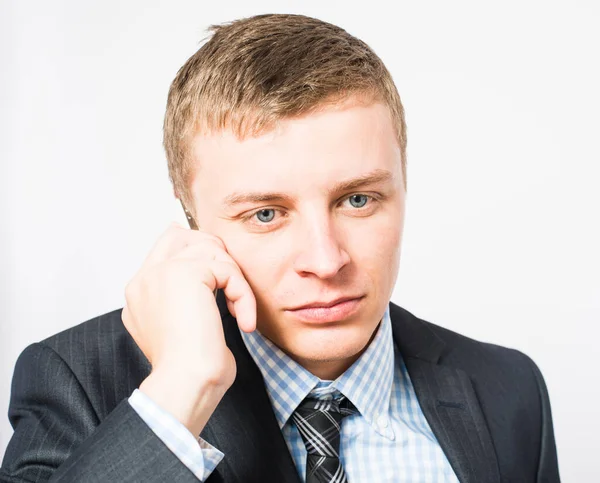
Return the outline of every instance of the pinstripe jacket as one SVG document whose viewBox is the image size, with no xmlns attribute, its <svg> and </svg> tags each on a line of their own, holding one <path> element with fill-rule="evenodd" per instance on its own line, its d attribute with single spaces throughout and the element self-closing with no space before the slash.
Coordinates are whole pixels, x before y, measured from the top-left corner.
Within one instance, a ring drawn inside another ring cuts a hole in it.
<svg viewBox="0 0 600 483">
<path fill-rule="evenodd" d="M 13 379 L 9 415 L 14 431 L 0 470 L 0 482 L 196 482 L 196 478 L 148 427 L 127 402 L 127 398 L 149 373 L 150 365 L 121 322 L 121 309 L 90 320 L 26 348 L 17 361 Z M 390 313 L 395 341 L 401 351 L 423 412 L 460 481 L 464 483 L 533 482 L 555 483 L 560 482 L 549 399 L 541 373 L 531 359 L 517 351 L 475 341 L 419 319 L 391 302 Z M 236 379 L 210 419 L 201 436 L 225 453 L 225 457 L 208 479 L 208 483 L 227 482 L 299 482 L 298 475 L 274 415 L 259 370 L 248 353 L 232 316 L 228 312 L 220 291 L 217 300 L 222 316 L 226 340 L 236 359 L 238 371 Z"/>
</svg>

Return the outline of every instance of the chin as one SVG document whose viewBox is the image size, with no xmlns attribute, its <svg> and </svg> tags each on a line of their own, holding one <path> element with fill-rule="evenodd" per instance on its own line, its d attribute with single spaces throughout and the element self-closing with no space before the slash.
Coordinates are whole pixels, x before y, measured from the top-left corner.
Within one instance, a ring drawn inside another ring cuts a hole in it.
<svg viewBox="0 0 600 483">
<path fill-rule="evenodd" d="M 300 328 L 289 333 L 287 337 L 280 344 L 276 342 L 284 351 L 297 361 L 309 361 L 313 363 L 343 361 L 355 357 L 365 349 L 372 337 L 375 327 L 370 327 L 340 324 L 328 326 Z"/>
<path fill-rule="evenodd" d="M 349 318 L 335 322 L 305 322 L 284 312 L 275 312 L 268 315 L 259 316 L 259 331 L 291 357 L 305 367 L 310 366 L 314 368 L 320 364 L 340 362 L 339 367 L 345 366 L 344 361 L 351 362 L 357 358 L 369 344 L 378 326 L 385 309 L 380 307 L 369 299 L 368 303 L 364 303 L 360 309 Z"/>
</svg>

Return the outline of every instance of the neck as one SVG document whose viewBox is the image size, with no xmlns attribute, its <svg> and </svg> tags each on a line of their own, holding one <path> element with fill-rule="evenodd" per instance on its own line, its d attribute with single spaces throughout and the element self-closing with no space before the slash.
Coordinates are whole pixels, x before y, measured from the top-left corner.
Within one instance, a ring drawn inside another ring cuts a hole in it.
<svg viewBox="0 0 600 483">
<path fill-rule="evenodd" d="M 322 380 L 335 380 L 353 365 L 368 348 L 378 331 L 381 324 L 378 324 L 366 345 L 357 353 L 347 358 L 332 360 L 317 360 L 305 359 L 286 352 L 288 355 L 308 371 Z"/>
<path fill-rule="evenodd" d="M 350 358 L 342 360 L 325 361 L 303 360 L 295 358 L 298 363 L 311 373 L 322 380 L 335 380 L 354 364 L 354 363 L 364 351 L 364 348 L 361 352 Z"/>
</svg>

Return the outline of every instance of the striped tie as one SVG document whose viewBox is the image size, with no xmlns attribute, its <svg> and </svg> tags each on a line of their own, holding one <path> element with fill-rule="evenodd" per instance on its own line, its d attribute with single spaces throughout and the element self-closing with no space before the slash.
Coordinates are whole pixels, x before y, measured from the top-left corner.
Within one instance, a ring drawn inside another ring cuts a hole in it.
<svg viewBox="0 0 600 483">
<path fill-rule="evenodd" d="M 357 413 L 356 409 L 349 400 L 343 396 L 339 399 L 327 400 L 305 399 L 291 416 L 296 425 L 305 444 L 307 452 L 306 473 L 306 483 L 347 483 L 347 478 L 339 457 L 341 421 L 346 416 Z"/>
</svg>

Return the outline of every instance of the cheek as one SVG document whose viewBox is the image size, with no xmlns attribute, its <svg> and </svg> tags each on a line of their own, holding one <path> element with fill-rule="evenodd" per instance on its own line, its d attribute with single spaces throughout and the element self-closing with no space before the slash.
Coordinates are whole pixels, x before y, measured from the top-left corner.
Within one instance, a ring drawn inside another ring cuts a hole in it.
<svg viewBox="0 0 600 483">
<path fill-rule="evenodd" d="M 276 286 L 284 264 L 282 255 L 278 249 L 277 244 L 270 241 L 267 244 L 264 239 L 256 239 L 252 237 L 237 237 L 227 240 L 223 239 L 229 253 L 238 265 L 250 285 L 255 292 L 263 293 L 269 290 Z"/>
<path fill-rule="evenodd" d="M 363 271 L 370 279 L 376 289 L 381 291 L 384 296 L 388 296 L 393 289 L 398 273 L 400 257 L 400 250 L 402 238 L 402 223 L 387 223 L 377 226 L 372 226 L 370 230 L 365 231 L 365 236 L 361 237 L 360 243 L 354 245 L 353 251 L 354 255 L 354 259 L 359 270 Z M 395 227 L 390 230 L 390 226 Z"/>
<path fill-rule="evenodd" d="M 369 245 L 364 244 L 358 259 L 362 259 L 365 266 L 372 267 L 373 271 L 380 274 L 379 278 L 384 277 L 393 271 L 399 260 L 400 248 L 400 237 L 395 233 L 388 232 L 383 235 L 378 237 L 371 237 Z"/>
</svg>

